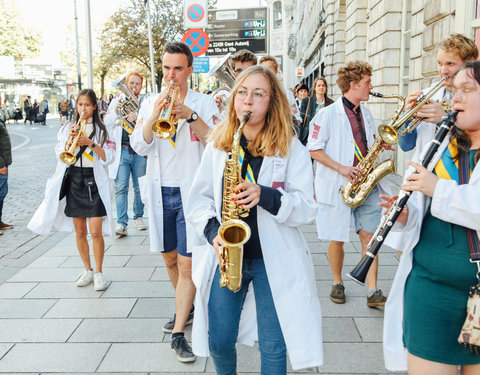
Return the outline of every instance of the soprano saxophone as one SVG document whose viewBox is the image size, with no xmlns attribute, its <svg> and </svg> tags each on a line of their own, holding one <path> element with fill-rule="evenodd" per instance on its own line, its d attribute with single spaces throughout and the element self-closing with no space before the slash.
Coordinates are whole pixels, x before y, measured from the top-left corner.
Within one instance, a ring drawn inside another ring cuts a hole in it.
<svg viewBox="0 0 480 375">
<path fill-rule="evenodd" d="M 243 245 L 249 240 L 251 233 L 250 227 L 243 221 L 239 218 L 248 216 L 248 211 L 239 207 L 231 199 L 234 189 L 241 181 L 240 144 L 240 138 L 244 127 L 250 118 L 251 112 L 245 112 L 242 118 L 238 129 L 234 136 L 233 143 L 229 156 L 225 162 L 222 214 L 222 223 L 218 231 L 218 233 L 224 245 L 220 247 L 219 255 L 220 261 L 220 287 L 228 287 L 231 291 L 236 292 L 240 289 L 242 278 L 243 256 Z"/>
</svg>

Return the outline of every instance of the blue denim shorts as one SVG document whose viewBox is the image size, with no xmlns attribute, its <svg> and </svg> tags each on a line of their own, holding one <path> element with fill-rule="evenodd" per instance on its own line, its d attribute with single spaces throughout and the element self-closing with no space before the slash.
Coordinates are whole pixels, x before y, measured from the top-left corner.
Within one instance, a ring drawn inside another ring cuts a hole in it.
<svg viewBox="0 0 480 375">
<path fill-rule="evenodd" d="M 162 187 L 163 213 L 163 225 L 164 247 L 164 252 L 169 252 L 176 250 L 178 254 L 187 257 L 191 257 L 192 253 L 187 253 L 186 238 L 186 229 L 185 220 L 181 196 L 180 189 L 179 187 Z"/>
<path fill-rule="evenodd" d="M 360 230 L 364 230 L 365 232 L 373 234 L 376 230 L 380 222 L 382 209 L 378 204 L 380 201 L 379 194 L 380 194 L 379 190 L 377 186 L 375 186 L 367 197 L 362 205 L 358 207 L 353 209 L 353 213 L 355 221 L 355 229 L 357 234 Z"/>
</svg>

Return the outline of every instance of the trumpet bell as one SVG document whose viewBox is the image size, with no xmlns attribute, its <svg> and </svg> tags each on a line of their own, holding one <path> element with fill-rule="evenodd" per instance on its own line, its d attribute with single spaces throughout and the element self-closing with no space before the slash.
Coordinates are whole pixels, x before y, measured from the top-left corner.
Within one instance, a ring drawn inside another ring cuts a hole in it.
<svg viewBox="0 0 480 375">
<path fill-rule="evenodd" d="M 385 125 L 380 125 L 378 128 L 378 132 L 383 141 L 391 145 L 397 144 L 399 142 L 399 138 L 396 130 L 394 129 L 390 126 L 383 124 Z"/>
<path fill-rule="evenodd" d="M 60 153 L 59 157 L 61 161 L 68 165 L 72 165 L 76 163 L 77 158 L 76 157 L 73 153 L 66 151 L 61 153 Z"/>
<path fill-rule="evenodd" d="M 175 134 L 176 133 L 176 129 L 175 125 L 171 122 L 164 119 L 160 119 L 153 123 L 152 130 L 155 136 L 156 137 L 162 139 L 168 139 L 172 138 Z"/>
</svg>

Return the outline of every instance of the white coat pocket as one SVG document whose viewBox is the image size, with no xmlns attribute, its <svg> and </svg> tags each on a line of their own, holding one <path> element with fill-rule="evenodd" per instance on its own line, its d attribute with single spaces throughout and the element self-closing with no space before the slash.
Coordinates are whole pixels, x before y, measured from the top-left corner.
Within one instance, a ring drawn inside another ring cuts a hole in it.
<svg viewBox="0 0 480 375">
<path fill-rule="evenodd" d="M 337 184 L 323 180 L 317 179 L 315 182 L 315 198 L 318 203 L 330 206 L 335 206 L 336 202 L 338 198 L 339 190 Z"/>
</svg>

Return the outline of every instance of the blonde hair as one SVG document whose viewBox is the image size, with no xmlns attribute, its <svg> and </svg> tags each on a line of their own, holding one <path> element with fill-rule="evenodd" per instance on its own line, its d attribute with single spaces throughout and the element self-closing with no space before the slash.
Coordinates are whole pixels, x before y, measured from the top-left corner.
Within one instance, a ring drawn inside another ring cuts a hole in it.
<svg viewBox="0 0 480 375">
<path fill-rule="evenodd" d="M 468 38 L 461 34 L 451 34 L 449 37 L 441 41 L 438 49 L 441 49 L 448 53 L 452 53 L 456 55 L 464 62 L 476 60 L 478 57 L 479 52 L 477 46 L 473 40 Z"/>
<path fill-rule="evenodd" d="M 265 55 L 260 58 L 259 62 L 260 66 L 263 62 L 267 61 L 271 61 L 274 63 L 274 67 L 277 71 L 279 67 L 277 60 L 271 55 Z"/>
<path fill-rule="evenodd" d="M 343 95 L 350 90 L 350 82 L 358 83 L 364 75 L 372 76 L 372 69 L 371 65 L 366 62 L 358 61 L 352 61 L 347 63 L 344 67 L 340 67 L 337 73 L 337 84 Z"/>
<path fill-rule="evenodd" d="M 263 156 L 261 157 L 277 155 L 284 156 L 288 154 L 291 140 L 295 133 L 290 107 L 284 91 L 275 75 L 270 69 L 259 65 L 250 67 L 242 72 L 237 78 L 227 105 L 227 115 L 223 121 L 216 127 L 212 131 L 208 137 L 208 141 L 213 143 L 214 147 L 223 151 L 229 152 L 233 143 L 233 137 L 238 128 L 240 122 L 237 117 L 234 104 L 236 95 L 239 88 L 248 76 L 256 74 L 260 74 L 264 76 L 268 83 L 270 90 L 270 100 L 265 123 L 262 129 L 253 142 L 249 143 L 248 150 L 254 157 Z"/>
</svg>

